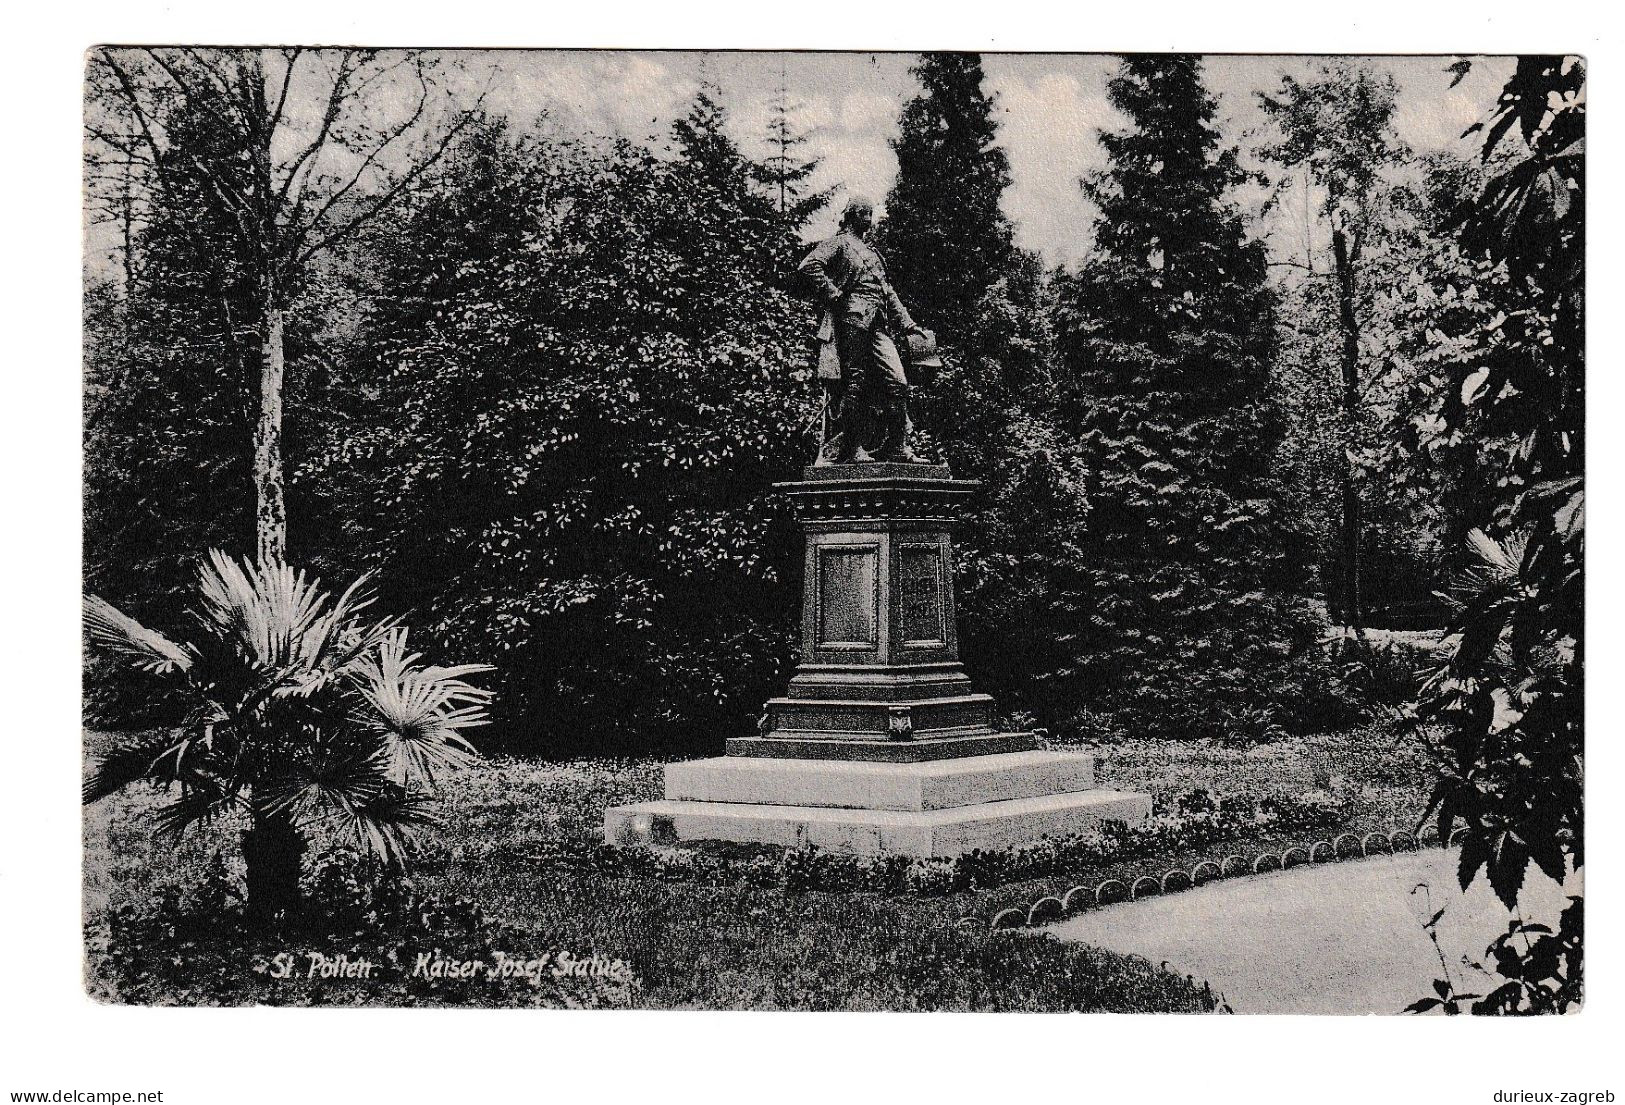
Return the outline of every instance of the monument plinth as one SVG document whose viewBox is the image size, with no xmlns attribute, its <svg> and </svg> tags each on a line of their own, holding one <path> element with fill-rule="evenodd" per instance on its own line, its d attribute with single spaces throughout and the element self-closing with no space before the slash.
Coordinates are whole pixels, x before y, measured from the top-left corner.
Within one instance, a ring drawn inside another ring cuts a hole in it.
<svg viewBox="0 0 1625 1105">
<path fill-rule="evenodd" d="M 767 701 L 759 735 L 728 738 L 724 757 L 673 764 L 665 770 L 665 800 L 607 810 L 604 836 L 612 843 L 717 839 L 932 857 L 1074 833 L 1106 817 L 1134 821 L 1149 815 L 1148 796 L 1095 789 L 1092 756 L 1039 750 L 1031 733 L 997 731 L 992 697 L 975 691 L 960 662 L 954 606 L 952 531 L 960 506 L 979 485 L 955 479 L 944 465 L 872 463 L 810 466 L 799 481 L 776 485 L 793 501 L 805 538 L 801 659 L 785 696 Z"/>
</svg>

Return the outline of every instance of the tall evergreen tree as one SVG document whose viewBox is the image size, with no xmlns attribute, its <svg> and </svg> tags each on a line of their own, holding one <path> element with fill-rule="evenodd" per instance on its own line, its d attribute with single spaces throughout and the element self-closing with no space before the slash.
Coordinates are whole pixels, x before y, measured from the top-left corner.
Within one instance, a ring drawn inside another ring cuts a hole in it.
<svg viewBox="0 0 1625 1105">
<path fill-rule="evenodd" d="M 914 69 L 923 90 L 903 111 L 895 147 L 900 171 L 888 198 L 881 247 L 899 292 L 921 323 L 937 330 L 945 345 L 941 370 L 914 376 L 916 421 L 928 447 L 958 474 L 984 485 L 956 536 L 956 557 L 966 653 L 976 679 L 1012 709 L 1027 710 L 1050 722 L 1065 716 L 1066 706 L 1050 693 L 1046 677 L 1065 661 L 1054 648 L 1063 631 L 1049 598 L 1067 567 L 1068 552 L 1084 517 L 1081 471 L 1072 442 L 1054 426 L 1049 403 L 1052 349 L 1047 276 L 1037 257 L 1016 248 L 999 202 L 1011 179 L 1003 150 L 998 147 L 994 97 L 983 91 L 980 59 L 974 54 L 926 54 Z"/>
<path fill-rule="evenodd" d="M 997 144 L 994 97 L 984 91 L 980 55 L 971 53 L 926 53 L 911 71 L 922 84 L 922 92 L 905 106 L 893 147 L 900 164 L 897 179 L 887 198 L 881 239 L 890 277 L 918 320 L 948 341 L 958 341 L 969 328 L 978 303 L 990 287 L 1006 274 L 1012 253 L 1012 229 L 1000 208 L 1000 198 L 1011 180 L 1007 156 Z"/>
<path fill-rule="evenodd" d="M 681 163 L 712 186 L 736 190 L 744 187 L 751 173 L 750 164 L 725 129 L 727 113 L 721 102 L 719 86 L 706 77 L 701 82 L 685 115 L 673 121 L 672 134 Z"/>
<path fill-rule="evenodd" d="M 807 135 L 796 128 L 793 119 L 801 105 L 790 101 L 787 81 L 782 79 L 769 111 L 767 143 L 769 151 L 754 174 L 782 218 L 794 229 L 799 229 L 829 203 L 834 189 L 813 189 L 808 181 L 822 163 L 822 158 L 804 156 L 800 149 L 808 142 Z"/>
<path fill-rule="evenodd" d="M 1271 464 L 1281 424 L 1269 394 L 1273 330 L 1262 243 L 1248 239 L 1241 216 L 1226 196 L 1241 177 L 1234 149 L 1222 148 L 1197 58 L 1186 56 L 1128 57 L 1108 87 L 1111 102 L 1129 121 L 1126 130 L 1101 135 L 1109 167 L 1084 185 L 1099 210 L 1093 254 L 1063 290 L 1060 340 L 1067 378 L 1061 384 L 1060 416 L 1082 439 L 1092 513 L 1069 600 L 1078 619 L 1072 676 L 1090 701 L 1144 731 L 1225 733 L 1269 728 L 1271 702 L 1282 697 L 1283 665 L 1309 634 L 1286 597 L 1299 589 L 1301 559 L 1281 510 Z"/>
</svg>

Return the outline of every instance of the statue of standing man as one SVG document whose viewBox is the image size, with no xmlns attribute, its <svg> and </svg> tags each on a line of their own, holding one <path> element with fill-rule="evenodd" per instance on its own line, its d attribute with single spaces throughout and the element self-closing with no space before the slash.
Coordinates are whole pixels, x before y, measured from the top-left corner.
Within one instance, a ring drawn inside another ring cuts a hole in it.
<svg viewBox="0 0 1625 1105">
<path fill-rule="evenodd" d="M 868 241 L 874 225 L 873 204 L 855 196 L 843 210 L 837 234 L 814 247 L 798 270 L 813 286 L 824 308 L 819 334 L 818 377 L 827 385 L 826 409 L 835 411 L 832 428 L 827 425 L 817 464 L 878 461 L 920 463 L 908 440 L 911 428 L 908 411 L 909 383 L 893 334 L 905 336 L 915 364 L 937 364 L 934 335 L 916 324 L 887 279 L 882 261 Z"/>
</svg>

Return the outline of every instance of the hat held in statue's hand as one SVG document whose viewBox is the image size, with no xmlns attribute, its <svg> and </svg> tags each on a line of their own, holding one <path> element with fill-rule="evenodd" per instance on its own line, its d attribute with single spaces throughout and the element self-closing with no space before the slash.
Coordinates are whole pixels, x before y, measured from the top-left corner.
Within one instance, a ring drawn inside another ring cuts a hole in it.
<svg viewBox="0 0 1625 1105">
<path fill-rule="evenodd" d="M 915 366 L 937 368 L 943 367 L 939 354 L 937 341 L 934 332 L 924 329 L 907 333 L 906 338 L 907 350 L 909 363 Z"/>
</svg>

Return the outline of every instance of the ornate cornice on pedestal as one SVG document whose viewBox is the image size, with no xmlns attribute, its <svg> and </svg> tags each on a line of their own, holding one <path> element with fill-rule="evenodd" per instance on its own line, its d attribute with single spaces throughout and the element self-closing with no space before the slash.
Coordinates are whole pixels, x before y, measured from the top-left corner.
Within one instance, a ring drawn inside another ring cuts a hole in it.
<svg viewBox="0 0 1625 1105">
<path fill-rule="evenodd" d="M 947 466 L 877 462 L 864 464 L 832 465 L 805 468 L 802 480 L 778 483 L 773 486 L 790 497 L 801 522 L 888 520 L 932 522 L 950 525 L 956 520 L 960 503 L 981 487 L 979 481 L 955 480 Z"/>
</svg>

